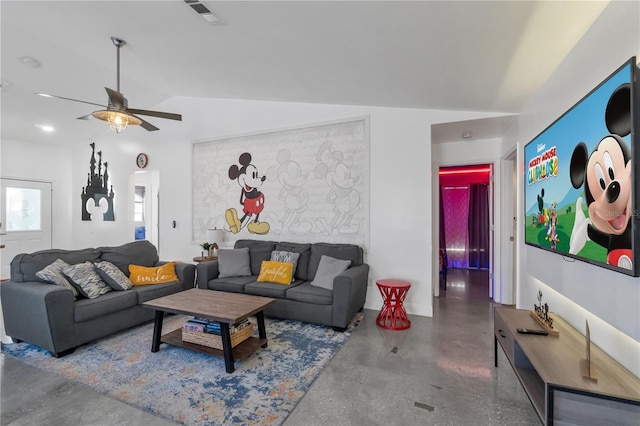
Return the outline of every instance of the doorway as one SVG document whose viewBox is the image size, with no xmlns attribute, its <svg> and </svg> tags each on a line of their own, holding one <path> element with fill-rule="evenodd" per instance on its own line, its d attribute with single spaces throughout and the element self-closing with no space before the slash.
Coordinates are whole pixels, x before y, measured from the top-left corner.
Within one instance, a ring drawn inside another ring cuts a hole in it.
<svg viewBox="0 0 640 426">
<path fill-rule="evenodd" d="M 129 212 L 128 219 L 131 236 L 133 240 L 146 240 L 150 242 L 159 250 L 159 171 L 138 171 L 130 175 L 129 182 Z"/>
<path fill-rule="evenodd" d="M 443 259 L 441 269 L 447 272 L 441 275 L 441 294 L 446 296 L 448 288 L 470 292 L 482 298 L 491 298 L 492 253 L 493 245 L 491 228 L 493 211 L 492 206 L 493 195 L 492 186 L 492 164 L 476 164 L 439 168 L 440 213 L 439 250 Z M 474 277 L 482 277 L 471 280 L 454 278 L 469 275 L 469 271 L 480 271 L 479 273 L 473 272 Z M 460 288 L 468 285 L 481 288 Z"/>
</svg>

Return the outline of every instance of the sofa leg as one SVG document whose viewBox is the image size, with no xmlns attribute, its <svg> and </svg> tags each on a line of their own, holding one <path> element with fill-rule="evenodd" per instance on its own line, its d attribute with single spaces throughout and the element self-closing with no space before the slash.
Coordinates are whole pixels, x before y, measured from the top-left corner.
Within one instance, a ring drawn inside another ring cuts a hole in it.
<svg viewBox="0 0 640 426">
<path fill-rule="evenodd" d="M 63 357 L 72 353 L 75 351 L 75 348 L 71 348 L 61 352 L 57 352 L 49 351 L 50 355 L 56 358 L 58 358 Z"/>
<path fill-rule="evenodd" d="M 332 326 L 333 330 L 337 332 L 342 332 L 346 331 L 347 328 L 345 327 L 340 327 Z"/>
</svg>

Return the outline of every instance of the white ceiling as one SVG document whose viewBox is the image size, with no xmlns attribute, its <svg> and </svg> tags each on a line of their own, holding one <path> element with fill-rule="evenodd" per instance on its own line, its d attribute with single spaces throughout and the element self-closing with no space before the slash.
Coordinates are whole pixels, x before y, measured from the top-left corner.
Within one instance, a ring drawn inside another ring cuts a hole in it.
<svg viewBox="0 0 640 426">
<path fill-rule="evenodd" d="M 2 138 L 48 143 L 90 139 L 105 130 L 105 123 L 74 120 L 99 108 L 84 104 L 35 96 L 36 91 L 102 104 L 108 99 L 104 87 L 116 88 L 116 50 L 109 37 L 116 36 L 128 41 L 121 51 L 121 89 L 133 108 L 150 109 L 172 96 L 227 98 L 457 110 L 512 114 L 519 112 L 531 94 L 547 79 L 609 2 L 549 1 L 350 1 L 202 1 L 226 24 L 212 26 L 181 0 L 148 1 L 0 1 L 1 36 L 1 114 Z M 484 119 L 445 127 L 434 133 L 434 142 L 457 141 L 462 130 L 471 130 L 476 135 L 502 131 L 493 123 L 483 130 Z M 38 69 L 25 66 L 21 59 L 26 56 L 35 58 L 42 64 Z M 50 124 L 56 127 L 55 134 L 45 134 L 36 128 L 36 124 Z M 148 118 L 161 129 L 164 120 Z"/>
</svg>

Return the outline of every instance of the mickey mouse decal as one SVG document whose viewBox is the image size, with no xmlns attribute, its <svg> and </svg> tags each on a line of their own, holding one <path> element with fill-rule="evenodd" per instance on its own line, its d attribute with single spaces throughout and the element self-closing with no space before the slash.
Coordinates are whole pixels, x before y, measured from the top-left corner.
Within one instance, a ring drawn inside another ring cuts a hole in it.
<svg viewBox="0 0 640 426">
<path fill-rule="evenodd" d="M 258 190 L 267 177 L 258 175 L 258 169 L 251 162 L 252 158 L 251 154 L 246 152 L 240 155 L 239 160 L 240 166 L 233 164 L 229 169 L 228 173 L 231 180 L 236 180 L 241 187 L 240 204 L 243 205 L 243 211 L 244 215 L 240 219 L 235 208 L 226 209 L 225 216 L 230 231 L 235 234 L 237 233 L 246 225 L 249 232 L 262 235 L 268 233 L 270 228 L 269 223 L 258 221 L 260 214 L 264 208 L 264 194 Z"/>
<path fill-rule="evenodd" d="M 586 145 L 581 141 L 575 148 L 570 161 L 570 174 L 572 185 L 577 189 L 584 185 L 584 191 L 590 218 L 585 217 L 582 207 L 582 197 L 577 198 L 575 220 L 570 242 L 569 253 L 576 254 L 583 248 L 587 240 L 591 240 L 607 249 L 607 263 L 621 268 L 632 269 L 632 241 L 631 218 L 633 213 L 632 206 L 632 178 L 631 157 L 629 148 L 622 138 L 631 132 L 631 92 L 629 83 L 620 86 L 614 91 L 608 102 L 605 113 L 605 122 L 610 134 L 601 139 L 593 152 L 589 155 Z"/>
</svg>

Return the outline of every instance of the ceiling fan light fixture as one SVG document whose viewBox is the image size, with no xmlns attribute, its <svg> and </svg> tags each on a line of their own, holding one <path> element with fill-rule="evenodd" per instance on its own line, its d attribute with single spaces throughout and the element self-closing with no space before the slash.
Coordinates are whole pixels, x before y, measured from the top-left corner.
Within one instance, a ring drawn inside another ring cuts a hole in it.
<svg viewBox="0 0 640 426">
<path fill-rule="evenodd" d="M 91 114 L 95 117 L 99 119 L 108 123 L 110 128 L 116 133 L 122 133 L 130 125 L 139 125 L 143 122 L 136 117 L 122 112 L 116 111 L 100 110 L 102 111 L 96 111 Z"/>
</svg>

